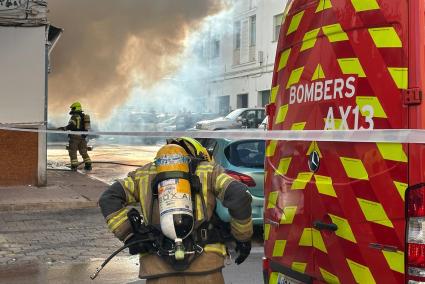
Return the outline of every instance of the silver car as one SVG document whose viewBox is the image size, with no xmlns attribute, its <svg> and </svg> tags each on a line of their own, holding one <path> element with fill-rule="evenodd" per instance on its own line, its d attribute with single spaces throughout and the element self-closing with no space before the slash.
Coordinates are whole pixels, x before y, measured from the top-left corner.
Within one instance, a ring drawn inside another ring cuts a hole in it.
<svg viewBox="0 0 425 284">
<path fill-rule="evenodd" d="M 227 129 L 250 128 L 257 128 L 265 118 L 265 112 L 264 108 L 241 108 L 233 111 L 226 116 L 210 120 L 205 120 L 197 122 L 195 127 L 199 130 L 220 130 Z"/>
</svg>

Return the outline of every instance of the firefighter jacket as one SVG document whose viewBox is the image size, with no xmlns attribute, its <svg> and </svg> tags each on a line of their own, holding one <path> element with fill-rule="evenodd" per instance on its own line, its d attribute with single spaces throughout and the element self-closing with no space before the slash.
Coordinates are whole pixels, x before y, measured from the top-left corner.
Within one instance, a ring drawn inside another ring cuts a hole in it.
<svg viewBox="0 0 425 284">
<path fill-rule="evenodd" d="M 65 130 L 78 131 L 85 131 L 84 124 L 84 114 L 81 112 L 72 112 L 72 114 L 67 126 L 66 125 Z"/>
<path fill-rule="evenodd" d="M 140 203 L 141 213 L 147 225 L 156 225 L 160 223 L 159 216 L 158 199 L 153 198 L 151 184 L 156 175 L 156 166 L 150 163 L 132 172 L 125 179 L 120 180 L 103 193 L 99 201 L 102 213 L 105 217 L 109 228 L 122 242 L 132 236 L 132 231 L 130 223 L 127 217 L 128 205 Z M 199 177 L 202 184 L 202 192 L 206 206 L 206 219 L 210 220 L 214 212 L 217 198 L 228 208 L 231 216 L 231 233 L 237 241 L 247 241 L 251 239 L 253 232 L 253 227 L 251 215 L 251 196 L 247 191 L 245 185 L 235 180 L 226 174 L 221 166 L 213 162 L 201 162 L 194 173 Z M 226 251 L 224 244 L 215 243 L 204 246 L 204 251 L 183 273 L 187 274 L 221 270 L 224 265 L 224 258 Z M 153 254 L 141 255 L 140 278 L 148 278 L 177 274 L 170 266 L 158 256 Z M 195 220 L 194 230 L 200 227 L 204 212 L 201 199 L 198 193 L 194 197 L 197 220 Z"/>
</svg>

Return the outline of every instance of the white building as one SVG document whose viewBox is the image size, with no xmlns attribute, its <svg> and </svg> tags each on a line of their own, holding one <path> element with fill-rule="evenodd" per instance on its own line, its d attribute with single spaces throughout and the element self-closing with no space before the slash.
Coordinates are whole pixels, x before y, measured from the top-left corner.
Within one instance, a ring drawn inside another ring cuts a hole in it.
<svg viewBox="0 0 425 284">
<path fill-rule="evenodd" d="M 246 107 L 261 107 L 268 103 L 270 92 L 278 37 L 287 0 L 235 0 L 235 5 L 232 22 L 232 32 L 222 35 L 210 35 L 209 45 L 209 65 L 217 68 L 215 75 L 209 79 L 207 94 L 209 105 L 214 105 L 215 111 L 225 113 L 232 109 Z"/>
</svg>

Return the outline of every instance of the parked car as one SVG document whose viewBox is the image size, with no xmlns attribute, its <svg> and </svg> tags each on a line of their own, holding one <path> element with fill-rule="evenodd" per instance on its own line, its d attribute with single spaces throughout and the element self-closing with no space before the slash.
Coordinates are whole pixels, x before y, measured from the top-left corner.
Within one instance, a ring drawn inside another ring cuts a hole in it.
<svg viewBox="0 0 425 284">
<path fill-rule="evenodd" d="M 238 140 L 234 141 L 226 139 L 216 138 L 218 139 L 198 139 L 208 151 L 217 163 L 224 167 L 227 174 L 247 185 L 252 197 L 252 215 L 254 225 L 263 225 L 263 219 L 264 187 L 264 170 L 265 144 L 265 140 Z M 228 211 L 218 199 L 216 211 L 221 220 L 228 222 L 230 221 L 230 216 Z"/>
<path fill-rule="evenodd" d="M 201 130 L 220 130 L 227 129 L 250 128 L 258 128 L 259 124 L 262 122 L 265 117 L 265 112 L 264 108 L 241 108 L 233 111 L 226 116 L 210 120 L 205 120 L 197 122 L 195 128 Z"/>
<path fill-rule="evenodd" d="M 259 126 L 258 128 L 260 129 L 267 130 L 268 122 L 268 116 L 266 116 Z"/>
</svg>

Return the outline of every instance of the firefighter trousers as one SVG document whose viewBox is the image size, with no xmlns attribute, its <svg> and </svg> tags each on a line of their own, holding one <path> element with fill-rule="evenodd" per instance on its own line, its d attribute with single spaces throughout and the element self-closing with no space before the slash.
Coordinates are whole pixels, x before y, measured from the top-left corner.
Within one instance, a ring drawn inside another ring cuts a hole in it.
<svg viewBox="0 0 425 284">
<path fill-rule="evenodd" d="M 78 150 L 80 154 L 81 155 L 86 166 L 91 166 L 91 160 L 88 154 L 87 143 L 85 138 L 79 135 L 70 135 L 69 140 L 69 150 L 68 150 L 71 162 L 71 167 L 75 169 L 78 165 L 78 161 L 77 152 Z"/>
<path fill-rule="evenodd" d="M 153 279 L 148 279 L 145 284 L 202 284 L 225 284 L 223 275 L 221 271 L 217 271 L 200 275 L 188 275 L 176 276 L 164 277 Z"/>
</svg>

